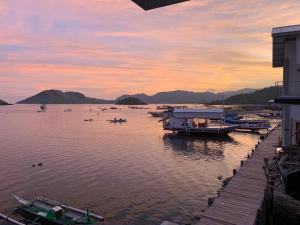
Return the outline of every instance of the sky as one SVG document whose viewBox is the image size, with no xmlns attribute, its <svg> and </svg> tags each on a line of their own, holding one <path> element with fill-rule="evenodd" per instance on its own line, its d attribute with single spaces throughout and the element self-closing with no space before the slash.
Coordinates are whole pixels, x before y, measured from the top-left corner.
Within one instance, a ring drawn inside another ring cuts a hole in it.
<svg viewBox="0 0 300 225">
<path fill-rule="evenodd" d="M 123 94 L 145 93 L 152 94 L 161 91 L 179 90 L 202 91 L 212 90 L 217 91 L 235 90 L 247 87 L 260 88 L 273 85 L 277 81 L 282 80 L 282 68 L 272 68 L 272 44 L 271 31 L 272 27 L 300 24 L 300 0 L 195 0 L 150 11 L 144 11 L 129 0 L 0 0 L 0 99 L 12 102 L 23 99 L 46 89 L 57 89 L 65 91 L 78 91 L 92 97 L 113 99 Z"/>
</svg>

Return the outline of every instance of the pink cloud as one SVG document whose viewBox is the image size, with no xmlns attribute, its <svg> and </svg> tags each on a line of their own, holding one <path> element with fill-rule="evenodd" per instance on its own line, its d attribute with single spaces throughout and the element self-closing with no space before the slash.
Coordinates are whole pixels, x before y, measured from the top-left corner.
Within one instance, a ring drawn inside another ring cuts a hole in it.
<svg viewBox="0 0 300 225">
<path fill-rule="evenodd" d="M 3 0 L 0 5 L 0 88 L 5 94 L 0 94 L 13 100 L 33 94 L 43 88 L 60 88 L 66 90 L 85 90 L 87 95 L 98 97 L 113 98 L 122 93 L 146 92 L 150 94 L 160 91 L 182 89 L 202 91 L 208 89 L 227 90 L 248 87 L 256 88 L 271 85 L 276 81 L 281 79 L 281 70 L 271 69 L 272 42 L 270 34 L 271 27 L 299 23 L 300 2 L 295 0 L 287 1 L 256 0 L 245 2 L 230 0 L 222 2 L 211 0 L 198 1 L 194 0 L 178 5 L 145 12 L 128 0 L 92 0 L 88 2 L 80 0 L 43 1 L 37 0 Z"/>
</svg>

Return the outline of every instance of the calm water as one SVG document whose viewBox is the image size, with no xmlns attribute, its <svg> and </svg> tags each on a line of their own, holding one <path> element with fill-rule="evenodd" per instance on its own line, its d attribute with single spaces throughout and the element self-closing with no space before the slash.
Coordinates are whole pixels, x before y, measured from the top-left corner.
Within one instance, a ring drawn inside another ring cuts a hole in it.
<svg viewBox="0 0 300 225">
<path fill-rule="evenodd" d="M 13 193 L 28 199 L 32 199 L 36 196 L 43 196 L 64 202 L 83 209 L 89 208 L 104 216 L 107 220 L 102 224 L 111 225 L 158 225 L 164 220 L 170 220 L 174 222 L 186 222 L 191 215 L 206 207 L 208 196 L 214 196 L 221 185 L 218 176 L 229 177 L 232 173 L 232 169 L 238 167 L 240 162 L 251 150 L 258 140 L 259 135 L 244 133 L 232 133 L 226 138 L 209 138 L 174 136 L 166 135 L 157 119 L 148 117 L 147 110 L 133 110 L 123 106 L 121 110 L 98 111 L 98 106 L 82 105 L 69 106 L 57 105 L 49 105 L 46 113 L 37 113 L 38 105 L 17 105 L 0 108 L 0 211 L 8 213 L 16 204 L 9 194 Z M 128 118 L 128 123 L 115 125 L 105 121 L 116 117 Z M 32 163 L 43 162 L 43 167 L 32 167 Z M 94 118 L 94 122 L 84 122 L 84 119 Z M 67 108 L 72 108 L 73 112 L 63 112 Z"/>
</svg>

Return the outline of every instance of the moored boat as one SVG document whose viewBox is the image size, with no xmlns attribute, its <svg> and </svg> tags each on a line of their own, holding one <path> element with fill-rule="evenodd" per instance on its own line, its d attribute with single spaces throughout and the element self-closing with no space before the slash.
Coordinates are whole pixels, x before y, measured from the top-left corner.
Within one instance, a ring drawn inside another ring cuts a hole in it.
<svg viewBox="0 0 300 225">
<path fill-rule="evenodd" d="M 40 110 L 36 111 L 39 112 L 46 112 L 47 108 L 48 107 L 44 104 L 43 103 L 40 107 Z"/>
<path fill-rule="evenodd" d="M 119 119 L 115 118 L 112 120 L 106 120 L 112 123 L 122 123 L 127 122 L 127 120 L 122 118 Z"/>
<path fill-rule="evenodd" d="M 165 111 L 161 112 L 153 112 L 149 111 L 151 112 L 147 112 L 154 117 L 163 117 L 167 114 L 166 113 Z"/>
<path fill-rule="evenodd" d="M 31 221 L 44 225 L 73 225 L 78 224 L 76 225 L 98 224 L 96 223 L 104 220 L 103 217 L 95 214 L 88 211 L 84 211 L 64 204 L 59 202 L 48 199 L 44 197 L 38 197 L 32 201 L 28 201 L 19 197 L 14 195 L 15 198 L 19 205 L 14 211 L 17 214 Z"/>
<path fill-rule="evenodd" d="M 225 124 L 224 119 L 224 110 L 215 108 L 211 109 L 187 109 L 189 108 L 181 109 L 175 109 L 169 113 L 165 118 L 160 120 L 163 122 L 163 129 L 179 133 L 190 134 L 201 134 L 205 133 L 210 134 L 226 134 L 237 129 L 240 126 L 236 125 L 229 125 Z"/>
</svg>

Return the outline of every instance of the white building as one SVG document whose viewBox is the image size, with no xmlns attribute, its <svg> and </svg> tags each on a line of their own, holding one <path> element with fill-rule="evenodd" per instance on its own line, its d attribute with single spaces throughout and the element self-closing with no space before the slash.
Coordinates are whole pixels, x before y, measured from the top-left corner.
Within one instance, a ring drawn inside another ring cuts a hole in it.
<svg viewBox="0 0 300 225">
<path fill-rule="evenodd" d="M 277 103 L 283 104 L 282 143 L 284 147 L 294 146 L 296 145 L 300 146 L 300 25 L 291 26 L 274 28 L 273 28 L 272 32 L 273 40 L 273 67 L 283 67 L 283 92 L 281 97 L 274 100 Z"/>
</svg>

